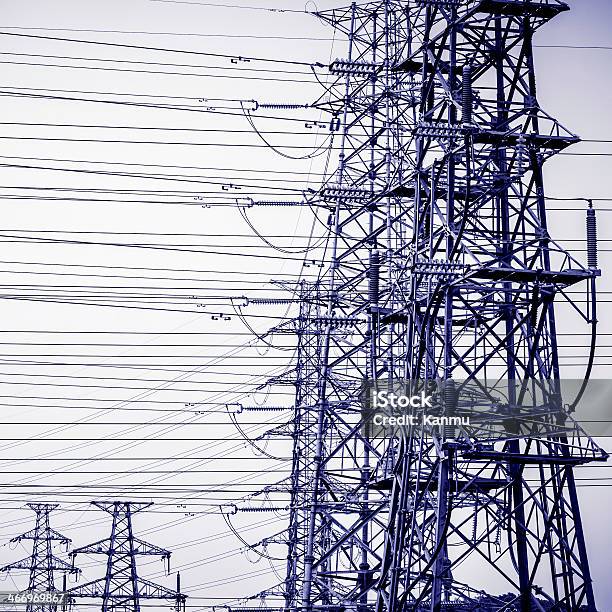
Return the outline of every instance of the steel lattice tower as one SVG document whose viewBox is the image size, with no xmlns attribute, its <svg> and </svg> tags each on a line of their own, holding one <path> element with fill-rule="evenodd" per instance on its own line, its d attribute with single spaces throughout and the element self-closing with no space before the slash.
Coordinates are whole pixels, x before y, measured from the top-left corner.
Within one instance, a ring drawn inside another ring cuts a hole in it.
<svg viewBox="0 0 612 612">
<path fill-rule="evenodd" d="M 310 484 L 314 475 L 314 465 L 312 459 L 315 455 L 317 444 L 317 422 L 316 413 L 311 407 L 317 403 L 317 391 L 316 384 L 319 367 L 321 329 L 320 310 L 320 296 L 316 285 L 302 281 L 300 289 L 300 313 L 295 330 L 298 348 L 296 374 L 297 386 L 296 407 L 293 426 L 296 434 L 293 441 L 291 491 L 293 492 L 288 540 L 287 572 L 288 580 L 286 586 L 285 601 L 288 607 L 299 597 L 298 586 L 299 576 L 303 574 L 306 552 L 305 548 L 309 538 L 308 529 L 309 521 L 304 512 L 310 501 Z"/>
<path fill-rule="evenodd" d="M 0 571 L 23 570 L 29 571 L 28 591 L 42 592 L 46 593 L 59 592 L 55 586 L 54 571 L 60 571 L 65 573 L 72 573 L 76 571 L 74 567 L 53 554 L 52 547 L 55 542 L 68 546 L 72 541 L 50 527 L 50 513 L 57 508 L 58 504 L 40 504 L 30 503 L 26 505 L 36 513 L 36 520 L 34 529 L 12 539 L 11 542 L 18 543 L 27 540 L 32 540 L 32 553 L 29 557 L 2 567 Z M 58 609 L 56 605 L 27 604 L 26 608 L 27 612 L 53 612 Z"/>
<path fill-rule="evenodd" d="M 68 590 L 71 601 L 77 598 L 102 599 L 101 612 L 140 612 L 142 600 L 170 600 L 175 602 L 175 609 L 180 610 L 184 605 L 186 596 L 180 593 L 180 581 L 177 573 L 177 591 L 172 590 L 138 576 L 136 557 L 140 555 L 159 556 L 169 564 L 171 552 L 146 542 L 134 536 L 132 522 L 133 515 L 151 506 L 152 503 L 117 502 L 91 502 L 97 507 L 112 515 L 112 525 L 110 537 L 73 550 L 70 555 L 74 559 L 78 553 L 107 555 L 105 576 Z"/>
<path fill-rule="evenodd" d="M 596 610 L 573 472 L 574 466 L 607 456 L 577 425 L 545 424 L 528 437 L 431 428 L 388 439 L 369 439 L 361 428 L 360 392 L 365 379 L 449 381 L 445 397 L 450 409 L 463 381 L 506 380 L 507 408 L 523 401 L 533 380 L 558 388 L 560 373 L 554 302 L 565 299 L 565 288 L 584 286 L 593 308 L 583 313 L 595 340 L 595 279 L 597 271 L 594 227 L 589 233 L 587 266 L 555 242 L 548 231 L 542 167 L 547 158 L 579 140 L 540 108 L 537 95 L 533 53 L 533 33 L 568 7 L 556 0 L 379 0 L 316 14 L 349 39 L 346 58 L 333 61 L 328 70 L 337 78 L 317 105 L 330 113 L 340 163 L 311 203 L 330 208 L 327 266 L 312 293 L 300 293 L 292 497 L 285 599 L 287 609 L 406 611 L 411 610 Z M 479 402 L 492 402 L 483 383 Z M 562 403 L 555 391 L 551 401 Z"/>
</svg>

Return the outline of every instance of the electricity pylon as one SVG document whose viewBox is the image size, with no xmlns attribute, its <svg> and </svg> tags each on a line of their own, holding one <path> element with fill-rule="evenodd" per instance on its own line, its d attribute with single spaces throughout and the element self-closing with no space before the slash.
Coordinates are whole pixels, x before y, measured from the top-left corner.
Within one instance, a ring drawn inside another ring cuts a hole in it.
<svg viewBox="0 0 612 612">
<path fill-rule="evenodd" d="M 53 593 L 58 591 L 55 586 L 55 577 L 54 572 L 73 573 L 78 571 L 73 566 L 53 554 L 52 547 L 55 542 L 68 546 L 72 541 L 50 527 L 50 513 L 57 508 L 58 504 L 42 504 L 30 503 L 26 505 L 36 513 L 35 528 L 9 541 L 13 543 L 19 543 L 25 540 L 32 540 L 32 555 L 28 557 L 0 568 L 0 572 L 8 572 L 14 570 L 24 570 L 29 571 L 28 591 L 40 593 Z M 26 607 L 27 612 L 53 612 L 57 609 L 57 605 L 28 603 Z"/>
<path fill-rule="evenodd" d="M 588 262 L 582 263 L 550 237 L 542 168 L 547 159 L 580 140 L 541 108 L 537 96 L 533 49 L 534 33 L 569 6 L 556 0 L 376 0 L 315 14 L 348 39 L 348 54 L 328 67 L 335 80 L 316 105 L 329 113 L 340 162 L 310 203 L 329 208 L 329 238 L 316 296 L 302 297 L 317 313 L 303 307 L 298 318 L 298 355 L 289 551 L 284 589 L 286 610 L 405 612 L 409 610 L 596 610 L 573 467 L 608 457 L 573 421 L 541 421 L 524 435 L 491 426 L 528 399 L 534 385 L 545 390 L 546 404 L 565 414 L 558 387 L 561 375 L 555 304 L 567 299 L 566 289 L 584 287 L 590 308 L 572 303 L 596 336 L 596 237 L 592 212 L 587 238 Z M 416 426 L 388 438 L 370 437 L 362 427 L 361 393 L 365 379 L 392 385 L 397 381 L 447 381 L 442 404 L 448 412 L 459 409 L 466 383 L 477 387 L 470 402 L 486 405 L 492 422 L 479 429 Z M 491 395 L 491 383 L 503 381 L 503 401 Z"/>
<path fill-rule="evenodd" d="M 116 502 L 100 502 L 96 501 L 91 504 L 112 515 L 112 524 L 110 537 L 73 550 L 70 556 L 74 559 L 79 554 L 99 554 L 107 556 L 106 573 L 103 577 L 72 588 L 67 591 L 71 601 L 80 598 L 102 599 L 101 612 L 140 612 L 142 600 L 174 600 L 176 610 L 183 609 L 186 596 L 180 593 L 180 581 L 177 573 L 177 590 L 175 591 L 142 578 L 138 574 L 136 557 L 141 555 L 160 556 L 168 565 L 169 570 L 170 551 L 148 543 L 134 536 L 132 521 L 133 515 L 151 506 L 153 503 Z"/>
</svg>

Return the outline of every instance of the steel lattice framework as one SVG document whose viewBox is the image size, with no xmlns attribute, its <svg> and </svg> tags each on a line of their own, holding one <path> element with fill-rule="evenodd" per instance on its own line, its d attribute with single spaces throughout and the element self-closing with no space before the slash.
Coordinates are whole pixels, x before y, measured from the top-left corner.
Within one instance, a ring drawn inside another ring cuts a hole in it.
<svg viewBox="0 0 612 612">
<path fill-rule="evenodd" d="M 179 578 L 177 574 L 177 590 L 175 591 L 145 579 L 139 576 L 136 558 L 141 555 L 158 556 L 169 564 L 171 552 L 142 540 L 134 535 L 132 521 L 133 515 L 151 506 L 153 503 L 138 503 L 122 501 L 114 502 L 92 502 L 95 506 L 112 515 L 112 524 L 110 537 L 73 550 L 70 554 L 73 559 L 79 554 L 107 555 L 105 576 L 75 587 L 67 591 L 71 601 L 80 598 L 93 598 L 102 600 L 101 608 L 102 612 L 139 612 L 141 608 L 141 600 L 165 600 L 174 601 L 176 611 L 183 609 L 186 597 L 180 593 Z"/>
<path fill-rule="evenodd" d="M 596 610 L 573 472 L 576 465 L 607 457 L 573 422 L 543 424 L 527 438 L 492 432 L 426 428 L 388 439 L 368 438 L 361 426 L 360 392 L 364 380 L 409 380 L 506 381 L 507 407 L 522 402 L 534 380 L 555 386 L 560 376 L 554 302 L 566 298 L 566 288 L 582 283 L 592 306 L 583 316 L 595 335 L 595 278 L 598 274 L 593 230 L 590 235 L 588 264 L 584 266 L 552 239 L 548 231 L 542 169 L 545 160 L 579 140 L 545 112 L 538 104 L 532 42 L 535 31 L 569 7 L 555 0 L 380 0 L 316 14 L 349 39 L 347 56 L 329 65 L 335 79 L 317 105 L 332 115 L 331 125 L 340 151 L 338 167 L 316 194 L 316 202 L 330 209 L 327 266 L 313 287 L 299 289 L 302 306 L 297 324 L 298 354 L 291 517 L 285 597 L 287 609 L 404 611 L 409 610 Z M 483 382 L 479 401 L 491 403 Z"/>
<path fill-rule="evenodd" d="M 42 593 L 50 593 L 59 592 L 55 585 L 55 571 L 63 572 L 64 576 L 68 573 L 74 573 L 78 571 L 71 565 L 54 554 L 52 548 L 55 542 L 69 547 L 71 541 L 50 526 L 50 513 L 57 508 L 58 504 L 44 504 L 28 503 L 28 507 L 36 513 L 35 528 L 12 539 L 11 543 L 18 543 L 27 540 L 32 540 L 32 555 L 28 557 L 0 568 L 0 572 L 8 572 L 12 570 L 22 570 L 29 571 L 28 591 Z M 26 605 L 26 612 L 53 612 L 57 611 L 57 605 L 49 604 L 34 604 L 30 603 Z"/>
</svg>

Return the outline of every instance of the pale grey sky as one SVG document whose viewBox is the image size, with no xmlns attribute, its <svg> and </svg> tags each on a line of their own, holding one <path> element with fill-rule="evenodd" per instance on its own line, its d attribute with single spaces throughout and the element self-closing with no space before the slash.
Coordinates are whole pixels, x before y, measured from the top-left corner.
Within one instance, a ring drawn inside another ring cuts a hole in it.
<svg viewBox="0 0 612 612">
<path fill-rule="evenodd" d="M 0 179 L 3 214 L 0 279 L 5 299 L 0 300 L 4 350 L 0 360 L 0 394 L 6 423 L 31 423 L 3 427 L 0 454 L 4 485 L 22 483 L 51 486 L 47 489 L 0 489 L 0 544 L 30 528 L 33 514 L 20 508 L 33 490 L 42 499 L 62 502 L 53 524 L 79 546 L 108 535 L 109 517 L 86 506 L 85 501 L 119 491 L 158 502 L 157 510 L 134 519 L 140 536 L 173 551 L 173 567 L 180 570 L 192 610 L 270 588 L 282 579 L 284 562 L 257 558 L 233 534 L 218 509 L 288 475 L 287 443 L 270 443 L 266 449 L 281 460 L 268 459 L 246 444 L 220 405 L 263 403 L 266 392 L 242 393 L 246 383 L 254 390 L 270 372 L 280 373 L 291 352 L 268 350 L 260 341 L 241 349 L 251 338 L 235 309 L 249 297 L 280 297 L 271 280 L 316 272 L 316 264 L 304 269 L 300 252 L 313 224 L 310 214 L 282 208 L 249 210 L 253 225 L 291 253 L 272 251 L 253 234 L 234 206 L 219 206 L 250 198 L 288 200 L 301 198 L 300 189 L 316 187 L 326 156 L 291 161 L 274 153 L 252 132 L 239 103 L 308 103 L 322 91 L 307 67 L 239 61 L 216 57 L 76 44 L 49 39 L 0 35 L 1 122 L 173 128 L 165 131 L 97 128 L 3 125 Z M 103 41 L 210 53 L 326 62 L 345 55 L 343 44 L 321 22 L 301 11 L 303 3 L 266 1 L 264 5 L 297 12 L 216 8 L 205 5 L 134 0 L 82 1 L 4 0 L 0 32 Z M 612 50 L 551 48 L 545 45 L 612 46 L 612 5 L 605 0 L 575 0 L 570 11 L 537 32 L 537 71 L 542 107 L 585 140 L 612 140 L 610 70 Z M 598 204 L 602 251 L 612 240 L 612 198 L 610 157 L 563 155 L 546 164 L 547 195 L 611 198 Z M 607 509 L 612 505 L 612 487 L 581 487 L 579 491 L 600 610 L 612 610 L 609 552 L 612 541 Z M 551 233 L 577 252 L 584 247 L 584 214 L 581 203 L 551 204 Z M 297 115 L 300 134 L 276 134 L 268 137 L 288 155 L 303 155 L 325 141 L 325 128 L 307 128 L 303 123 L 321 118 L 310 111 Z M 250 544 L 273 535 L 287 523 L 284 512 L 238 513 L 230 519 Z M 263 331 L 285 314 L 285 308 L 250 305 L 242 309 L 254 329 Z M 282 411 L 239 417 L 245 428 L 261 433 L 284 419 Z M 602 335 L 595 376 L 609 377 L 612 336 Z M 586 363 L 585 339 L 575 335 L 565 353 L 567 363 Z M 143 575 L 172 587 L 160 564 L 143 561 Z M 602 292 L 601 333 L 612 334 L 609 295 Z M 103 575 L 101 560 L 83 558 L 84 580 Z M 567 152 L 611 152 L 611 143 L 584 142 Z M 610 253 L 601 253 L 601 290 L 610 291 Z M 27 555 L 26 548 L 0 547 L 0 565 Z M 294 132 L 291 122 L 260 119 L 259 129 Z M 560 327 L 579 334 L 580 329 L 570 313 L 560 314 Z M 171 141 L 176 144 L 99 143 L 95 140 Z M 607 467 L 580 471 L 580 477 L 611 475 Z M 205 495 L 182 491 L 205 483 L 216 490 Z M 169 486 L 164 492 L 134 489 L 145 482 Z M 112 332 L 103 334 L 49 334 L 42 331 Z M 284 559 L 284 548 L 270 544 L 270 555 Z M 281 394 L 267 402 L 288 405 L 291 398 Z M 64 98 L 115 100 L 115 105 Z M 583 366 L 575 366 L 565 374 L 579 376 Z M 246 131 L 222 136 L 218 129 Z M 164 175 L 167 180 L 147 178 L 144 173 Z M 66 485 L 89 487 L 67 493 Z M 314 235 L 321 236 L 322 226 L 315 222 Z M 283 72 L 257 72 L 264 67 Z M 261 495 L 251 505 L 262 507 Z M 328 0 L 317 8 L 335 6 Z"/>
</svg>

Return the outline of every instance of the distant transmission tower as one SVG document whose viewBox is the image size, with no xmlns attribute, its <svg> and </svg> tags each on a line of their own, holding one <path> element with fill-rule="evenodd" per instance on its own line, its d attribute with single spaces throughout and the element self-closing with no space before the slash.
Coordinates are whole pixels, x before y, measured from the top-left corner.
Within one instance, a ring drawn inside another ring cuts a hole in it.
<svg viewBox="0 0 612 612">
<path fill-rule="evenodd" d="M 134 537 L 132 522 L 133 515 L 151 506 L 151 503 L 117 502 L 91 502 L 96 506 L 112 515 L 112 525 L 110 537 L 73 550 L 70 556 L 74 559 L 79 554 L 100 554 L 107 557 L 105 576 L 68 590 L 68 594 L 72 601 L 77 598 L 93 598 L 102 600 L 101 612 L 140 612 L 142 600 L 174 600 L 176 610 L 184 608 L 186 596 L 180 593 L 180 580 L 177 572 L 177 590 L 175 591 L 142 578 L 138 576 L 136 557 L 140 555 L 159 556 L 169 564 L 171 552 Z"/>
<path fill-rule="evenodd" d="M 535 383 L 551 391 L 545 401 L 562 409 L 558 389 L 560 365 L 554 304 L 582 285 L 589 299 L 572 305 L 590 326 L 593 344 L 596 336 L 595 279 L 598 275 L 594 213 L 589 211 L 586 266 L 549 235 L 542 171 L 544 161 L 579 140 L 539 107 L 532 49 L 534 32 L 569 6 L 556 0 L 377 0 L 315 14 L 349 39 L 347 55 L 328 68 L 335 81 L 316 105 L 329 112 L 340 164 L 312 200 L 330 211 L 326 267 L 315 287 L 299 287 L 297 388 L 287 572 L 284 587 L 286 610 L 406 612 L 452 610 L 557 611 L 596 610 L 573 470 L 575 466 L 607 456 L 574 422 L 546 424 L 522 437 L 511 431 L 419 427 L 386 439 L 369 438 L 362 428 L 360 394 L 364 381 L 447 381 L 443 404 L 448 415 L 456 410 L 466 380 L 477 386 L 471 402 L 486 406 L 497 422 L 525 400 Z M 504 402 L 490 395 L 488 384 L 504 380 Z"/>
<path fill-rule="evenodd" d="M 49 593 L 56 592 L 54 572 L 59 571 L 65 574 L 77 571 L 74 567 L 53 554 L 52 547 L 55 541 L 68 546 L 71 540 L 50 527 L 50 513 L 57 508 L 58 504 L 40 504 L 30 503 L 26 505 L 36 513 L 35 528 L 9 541 L 16 544 L 25 540 L 32 540 L 32 556 L 0 568 L 0 572 L 8 572 L 14 570 L 24 570 L 29 571 L 28 591 L 34 591 L 40 593 Z M 53 612 L 57 609 L 57 605 L 43 604 L 27 604 L 26 608 L 27 612 Z"/>
</svg>

